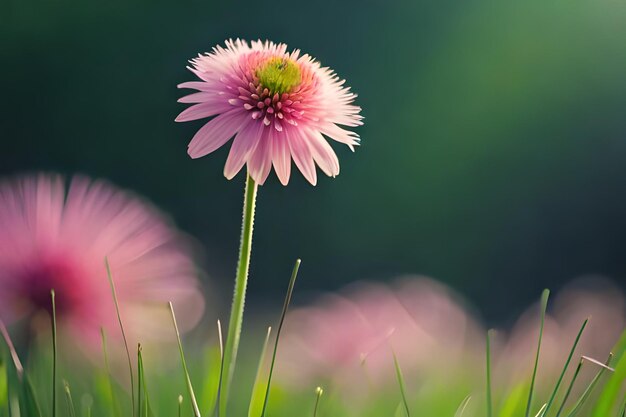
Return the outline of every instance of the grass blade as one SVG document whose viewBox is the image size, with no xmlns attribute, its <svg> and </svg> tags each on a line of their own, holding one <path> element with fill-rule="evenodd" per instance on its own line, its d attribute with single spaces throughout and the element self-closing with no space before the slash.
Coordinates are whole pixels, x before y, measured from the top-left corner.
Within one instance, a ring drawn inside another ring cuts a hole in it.
<svg viewBox="0 0 626 417">
<path fill-rule="evenodd" d="M 4 355 L 4 351 L 3 348 L 0 352 L 0 415 L 4 411 L 8 403 L 8 381 L 7 368 Z"/>
<path fill-rule="evenodd" d="M 193 409 L 194 415 L 196 417 L 201 417 L 200 411 L 198 406 L 193 388 L 187 366 L 185 358 L 181 339 L 172 303 L 170 302 L 168 303 L 176 335 L 183 368 L 186 380 L 188 391 Z"/>
<path fill-rule="evenodd" d="M 584 361 L 585 360 L 581 359 L 574 373 L 571 381 L 567 389 L 561 404 L 557 412 L 556 417 L 560 416 L 571 393 L 572 389 L 581 369 Z"/>
<path fill-rule="evenodd" d="M 316 389 L 315 394 L 316 392 L 316 399 L 313 413 L 313 417 L 317 417 L 317 413 L 319 405 L 320 400 L 323 393 L 323 389 L 322 388 L 318 386 Z"/>
<path fill-rule="evenodd" d="M 55 292 L 53 288 L 51 291 L 52 321 L 52 349 L 53 353 L 52 364 L 52 416 L 55 417 L 56 415 L 56 391 L 57 369 L 57 332 L 56 311 Z"/>
<path fill-rule="evenodd" d="M 402 372 L 395 352 L 392 352 L 393 356 L 395 371 L 401 394 L 403 407 L 407 417 L 410 417 L 410 412 L 407 399 L 406 392 L 405 384 Z"/>
<path fill-rule="evenodd" d="M 471 399 L 471 396 L 468 395 L 468 396 L 464 398 L 464 399 L 461 403 L 457 409 L 454 416 L 457 417 L 462 417 Z"/>
<path fill-rule="evenodd" d="M 217 393 L 215 407 L 217 417 L 219 417 L 220 409 L 220 403 L 222 382 L 223 378 L 224 366 L 224 351 L 223 336 L 221 322 L 218 318 L 217 322 L 218 334 L 219 345 L 220 351 L 220 368 L 217 389 Z"/>
<path fill-rule="evenodd" d="M 127 339 L 124 328 L 120 312 L 119 305 L 114 282 L 111 272 L 110 266 L 107 257 L 105 257 L 105 263 L 106 271 L 109 282 L 111 289 L 117 317 L 121 332 L 126 352 L 128 362 L 130 379 L 131 389 L 131 397 L 132 415 L 135 416 L 135 390 L 134 383 L 133 370 L 130 352 Z"/>
<path fill-rule="evenodd" d="M 114 416 L 119 417 L 121 413 L 119 403 L 115 394 L 115 389 L 113 381 L 108 358 L 107 343 L 106 334 L 104 328 L 101 328 L 101 334 L 102 346 L 104 361 L 105 368 L 110 395 L 111 407 L 112 407 Z"/>
<path fill-rule="evenodd" d="M 539 358 L 542 339 L 545 321 L 545 317 L 547 308 L 548 299 L 550 294 L 549 290 L 545 289 L 542 294 L 541 299 L 541 321 L 536 354 L 531 382 L 527 404 L 525 416 L 529 417 L 531 410 L 535 384 L 538 367 Z"/>
<path fill-rule="evenodd" d="M 547 406 L 547 403 L 543 405 L 535 416 L 536 417 L 543 417 L 545 415 L 545 411 Z"/>
<path fill-rule="evenodd" d="M 576 337 L 573 345 L 570 351 L 562 371 L 559 377 L 552 393 L 547 404 L 544 414 L 547 414 L 551 407 L 557 394 L 558 390 L 571 361 L 571 360 L 580 340 L 582 334 L 588 323 L 589 319 L 587 317 L 584 321 Z M 564 403 L 560 406 L 563 407 Z M 582 365 L 582 361 L 579 367 Z M 572 384 L 574 382 L 572 379 Z M 579 371 L 579 369 L 576 370 Z"/>
<path fill-rule="evenodd" d="M 248 413 L 248 417 L 256 417 L 261 415 L 264 399 L 263 393 L 265 388 L 265 379 L 264 370 L 265 358 L 271 332 L 271 327 L 268 327 L 260 355 L 256 376 L 253 388 Z"/>
<path fill-rule="evenodd" d="M 142 417 L 142 386 L 143 382 L 141 364 L 141 344 L 139 343 L 137 347 L 137 361 L 138 359 L 137 366 L 138 364 L 137 373 L 137 416 Z"/>
<path fill-rule="evenodd" d="M 178 417 L 182 417 L 182 409 L 183 397 L 184 396 L 180 395 L 178 397 Z"/>
<path fill-rule="evenodd" d="M 138 405 L 139 403 L 138 417 L 147 417 L 153 415 L 152 409 L 150 403 L 147 387 L 147 381 L 145 377 L 145 373 L 143 361 L 143 357 L 142 348 L 140 344 L 138 344 Z M 142 392 L 143 394 L 143 401 L 142 398 Z"/>
<path fill-rule="evenodd" d="M 41 417 L 41 409 L 30 379 L 25 372 L 20 360 L 15 349 L 7 329 L 3 322 L 0 319 L 0 331 L 12 358 L 14 368 L 18 386 L 18 394 L 17 398 L 12 396 L 12 391 L 8 391 L 9 412 L 19 415 L 20 413 L 25 416 L 32 417 Z M 10 389 L 11 385 L 9 381 L 8 388 Z M 23 411 L 20 404 L 23 405 Z"/>
<path fill-rule="evenodd" d="M 294 266 L 285 299 L 276 335 L 272 358 L 270 366 L 265 396 L 261 416 L 264 417 L 268 402 L 272 376 L 275 363 L 280 335 L 292 296 L 300 265 L 301 265 L 301 260 L 297 259 Z"/>
<path fill-rule="evenodd" d="M 76 414 L 73 402 L 69 385 L 67 381 L 63 381 L 64 389 L 68 408 L 70 417 L 76 417 Z"/>
<path fill-rule="evenodd" d="M 1 333 L 6 344 L 16 370 L 17 375 L 21 382 L 24 373 L 24 369 L 18 356 L 9 334 L 7 329 L 1 319 L 0 322 L 0 335 Z"/>
<path fill-rule="evenodd" d="M 487 417 L 493 417 L 492 396 L 491 373 L 491 337 L 494 331 L 495 330 L 491 329 L 487 331 L 486 342 L 486 390 L 487 412 Z"/>
<path fill-rule="evenodd" d="M 600 369 L 591 382 L 587 387 L 572 409 L 568 414 L 567 417 L 574 417 L 578 413 L 593 390 L 595 386 L 603 374 L 608 368 L 607 368 L 611 361 L 613 355 L 610 353 L 605 363 L 606 367 L 601 365 Z"/>
<path fill-rule="evenodd" d="M 626 380 L 626 330 L 621 335 L 620 339 L 612 351 L 615 356 L 614 366 L 615 371 L 607 381 L 594 406 L 591 417 L 605 417 L 609 416 L 617 405 L 617 402 L 622 394 L 623 381 Z"/>
</svg>

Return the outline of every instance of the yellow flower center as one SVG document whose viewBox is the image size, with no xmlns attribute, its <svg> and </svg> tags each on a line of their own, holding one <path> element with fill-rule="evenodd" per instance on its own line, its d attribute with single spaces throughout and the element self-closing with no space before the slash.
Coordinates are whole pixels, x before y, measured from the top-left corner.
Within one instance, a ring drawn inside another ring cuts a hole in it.
<svg viewBox="0 0 626 417">
<path fill-rule="evenodd" d="M 301 74 L 300 69 L 297 63 L 287 58 L 281 58 L 275 57 L 268 60 L 257 69 L 256 73 L 261 85 L 269 90 L 273 94 L 281 94 L 290 92 L 301 83 Z"/>
</svg>

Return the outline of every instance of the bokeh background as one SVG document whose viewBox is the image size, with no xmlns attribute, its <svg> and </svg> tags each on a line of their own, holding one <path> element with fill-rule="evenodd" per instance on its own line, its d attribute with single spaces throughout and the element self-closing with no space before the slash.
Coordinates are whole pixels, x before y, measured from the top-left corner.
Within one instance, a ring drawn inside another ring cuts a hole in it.
<svg viewBox="0 0 626 417">
<path fill-rule="evenodd" d="M 441 280 L 464 294 L 490 322 L 512 319 L 547 286 L 557 290 L 570 280 L 584 275 L 605 276 L 626 285 L 626 3 L 615 0 L 582 1 L 440 0 L 274 2 L 189 0 L 179 1 L 78 1 L 0 0 L 0 175 L 45 170 L 102 177 L 146 196 L 169 213 L 177 224 L 200 242 L 204 266 L 220 307 L 228 305 L 238 248 L 244 174 L 229 182 L 221 176 L 228 148 L 194 162 L 185 154 L 188 141 L 201 123 L 175 124 L 173 119 L 184 107 L 175 101 L 183 94 L 175 85 L 194 78 L 185 68 L 188 59 L 231 37 L 271 39 L 300 48 L 335 69 L 357 91 L 367 124 L 359 130 L 363 144 L 354 154 L 336 145 L 343 171 L 337 179 L 322 178 L 314 189 L 297 174 L 286 188 L 273 177 L 260 189 L 250 287 L 250 302 L 263 303 L 282 297 L 294 258 L 304 258 L 298 289 L 300 297 L 362 279 L 388 280 L 405 273 L 419 273 Z"/>
</svg>

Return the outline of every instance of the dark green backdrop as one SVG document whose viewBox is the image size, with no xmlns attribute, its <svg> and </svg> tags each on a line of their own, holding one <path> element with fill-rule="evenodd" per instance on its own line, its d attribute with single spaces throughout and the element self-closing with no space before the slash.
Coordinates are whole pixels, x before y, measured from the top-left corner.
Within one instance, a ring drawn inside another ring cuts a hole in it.
<svg viewBox="0 0 626 417">
<path fill-rule="evenodd" d="M 285 189 L 274 177 L 260 190 L 251 286 L 253 301 L 282 294 L 294 258 L 304 258 L 299 291 L 336 288 L 356 279 L 388 279 L 407 272 L 426 274 L 447 282 L 467 295 L 488 317 L 510 317 L 548 286 L 555 289 L 581 274 L 602 274 L 623 282 L 626 275 L 626 3 L 612 0 L 495 0 L 299 1 L 201 0 L 188 1 L 0 0 L 0 175 L 37 170 L 86 173 L 138 191 L 171 213 L 176 222 L 205 246 L 205 270 L 222 291 L 221 305 L 228 302 L 238 243 L 243 175 L 230 182 L 221 177 L 227 148 L 195 162 L 186 157 L 186 144 L 201 123 L 174 124 L 173 119 L 181 109 L 176 84 L 193 78 L 185 69 L 186 60 L 229 37 L 268 38 L 300 48 L 336 69 L 358 92 L 366 123 L 360 130 L 362 145 L 355 154 L 337 145 L 343 171 L 337 179 L 323 178 L 315 189 L 298 176 Z"/>
</svg>

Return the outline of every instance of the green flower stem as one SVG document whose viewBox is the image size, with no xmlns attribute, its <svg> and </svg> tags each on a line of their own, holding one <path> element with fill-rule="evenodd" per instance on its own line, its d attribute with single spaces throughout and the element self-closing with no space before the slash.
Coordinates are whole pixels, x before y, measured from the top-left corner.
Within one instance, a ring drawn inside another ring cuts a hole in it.
<svg viewBox="0 0 626 417">
<path fill-rule="evenodd" d="M 226 373 L 222 383 L 219 410 L 219 416 L 226 416 L 225 412 L 230 386 L 234 372 L 242 325 L 245 300 L 251 251 L 255 205 L 257 190 L 257 185 L 248 173 L 245 188 L 243 214 L 240 248 L 234 292 L 224 353 L 224 369 Z"/>
</svg>

